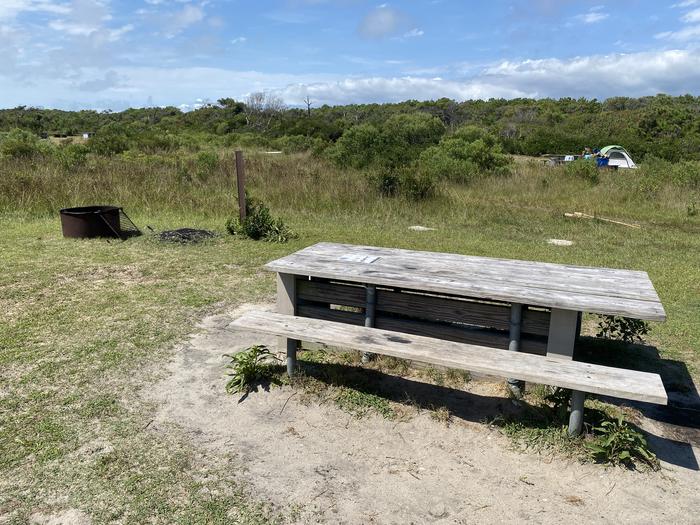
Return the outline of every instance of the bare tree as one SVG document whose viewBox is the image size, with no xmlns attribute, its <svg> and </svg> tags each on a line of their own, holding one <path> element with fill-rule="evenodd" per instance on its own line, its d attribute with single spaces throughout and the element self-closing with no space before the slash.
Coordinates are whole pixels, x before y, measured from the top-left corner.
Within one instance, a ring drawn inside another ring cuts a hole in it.
<svg viewBox="0 0 700 525">
<path fill-rule="evenodd" d="M 304 100 L 305 105 L 306 103 L 307 109 L 307 115 L 310 119 L 311 115 L 311 109 L 312 103 L 310 97 L 307 95 Z"/>
<path fill-rule="evenodd" d="M 281 98 L 273 94 L 264 92 L 256 92 L 251 94 L 246 98 L 245 105 L 245 116 L 248 127 L 258 131 L 264 132 L 268 130 L 273 120 L 285 110 L 286 106 Z"/>
</svg>

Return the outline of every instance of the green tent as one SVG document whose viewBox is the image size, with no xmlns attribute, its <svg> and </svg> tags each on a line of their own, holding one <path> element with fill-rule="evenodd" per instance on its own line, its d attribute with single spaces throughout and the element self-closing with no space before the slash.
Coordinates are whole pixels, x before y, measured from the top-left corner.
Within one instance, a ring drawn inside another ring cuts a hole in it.
<svg viewBox="0 0 700 525">
<path fill-rule="evenodd" d="M 627 151 L 622 146 L 616 145 L 608 145 L 600 150 L 600 155 L 609 158 L 608 165 L 620 168 L 638 168 Z"/>
</svg>

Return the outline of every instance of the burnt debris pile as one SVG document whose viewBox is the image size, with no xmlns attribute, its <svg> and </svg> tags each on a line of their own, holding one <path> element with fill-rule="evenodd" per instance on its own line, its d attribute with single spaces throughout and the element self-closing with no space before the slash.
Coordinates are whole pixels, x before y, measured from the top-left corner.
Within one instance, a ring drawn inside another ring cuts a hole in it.
<svg viewBox="0 0 700 525">
<path fill-rule="evenodd" d="M 215 233 L 211 231 L 207 230 L 187 228 L 182 228 L 173 230 L 163 231 L 156 235 L 160 241 L 184 244 L 196 243 L 215 237 Z"/>
</svg>

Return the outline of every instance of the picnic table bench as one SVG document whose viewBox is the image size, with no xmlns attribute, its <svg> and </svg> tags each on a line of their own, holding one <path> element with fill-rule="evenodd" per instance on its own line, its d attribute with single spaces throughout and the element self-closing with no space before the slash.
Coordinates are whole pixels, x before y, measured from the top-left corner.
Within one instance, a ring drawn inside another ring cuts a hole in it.
<svg viewBox="0 0 700 525">
<path fill-rule="evenodd" d="M 646 272 L 577 266 L 331 243 L 319 243 L 267 264 L 264 268 L 277 273 L 277 312 L 249 312 L 233 322 L 234 326 L 279 335 L 285 339 L 288 374 L 294 374 L 299 341 L 314 342 L 475 372 L 572 389 L 569 433 L 577 436 L 582 427 L 585 392 L 666 405 L 667 397 L 660 375 L 573 361 L 574 345 L 579 334 L 582 311 L 658 321 L 665 320 L 665 311 Z"/>
</svg>

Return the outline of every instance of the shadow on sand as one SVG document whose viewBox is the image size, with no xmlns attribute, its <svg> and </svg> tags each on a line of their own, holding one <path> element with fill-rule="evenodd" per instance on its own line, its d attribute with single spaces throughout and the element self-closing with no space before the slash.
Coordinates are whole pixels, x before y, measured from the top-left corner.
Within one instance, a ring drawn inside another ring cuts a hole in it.
<svg viewBox="0 0 700 525">
<path fill-rule="evenodd" d="M 631 406 L 639 410 L 644 416 L 657 422 L 654 427 L 659 430 L 658 434 L 642 430 L 650 446 L 662 461 L 696 471 L 700 469 L 691 444 L 700 444 L 700 412 L 690 406 L 700 403 L 697 390 L 684 363 L 662 359 L 655 347 L 619 345 L 590 338 L 582 338 L 576 349 L 575 359 L 613 366 L 660 373 L 671 400 L 676 393 L 682 394 L 683 406 L 676 406 L 673 401 L 668 407 L 632 402 L 606 397 L 601 399 L 613 404 Z M 566 424 L 565 419 L 553 422 L 551 409 L 530 404 L 524 401 L 515 402 L 506 397 L 482 395 L 447 386 L 441 386 L 398 375 L 390 369 L 385 371 L 342 364 L 305 361 L 302 353 L 299 363 L 305 375 L 329 384 L 350 387 L 358 391 L 379 396 L 390 401 L 406 404 L 422 409 L 447 408 L 452 417 L 472 422 L 485 423 L 500 419 L 516 420 L 524 425 L 536 428 L 554 424 Z M 596 422 L 600 415 L 588 408 L 585 419 Z"/>
<path fill-rule="evenodd" d="M 630 406 L 640 411 L 645 417 L 658 423 L 655 427 L 659 429 L 662 435 L 645 432 L 649 444 L 661 460 L 693 470 L 700 470 L 692 446 L 700 447 L 700 395 L 686 364 L 681 361 L 663 358 L 656 347 L 648 345 L 630 344 L 590 337 L 580 337 L 575 348 L 575 359 L 598 364 L 659 374 L 669 397 L 669 404 L 665 406 L 600 396 L 605 401 L 613 404 Z"/>
</svg>

